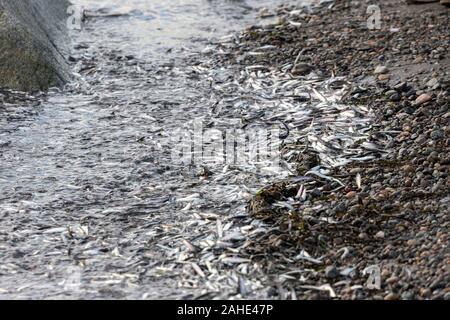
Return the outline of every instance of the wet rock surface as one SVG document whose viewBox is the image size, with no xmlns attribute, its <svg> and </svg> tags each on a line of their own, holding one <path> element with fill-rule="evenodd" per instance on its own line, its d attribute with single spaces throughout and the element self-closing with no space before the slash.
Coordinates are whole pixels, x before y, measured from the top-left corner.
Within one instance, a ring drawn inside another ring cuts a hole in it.
<svg viewBox="0 0 450 320">
<path fill-rule="evenodd" d="M 45 90 L 52 86 L 60 86 L 70 79 L 70 72 L 66 61 L 68 54 L 68 39 L 66 27 L 68 1 L 46 0 L 30 0 L 16 1 L 0 0 L 0 87 L 24 91 L 32 91 Z"/>
</svg>

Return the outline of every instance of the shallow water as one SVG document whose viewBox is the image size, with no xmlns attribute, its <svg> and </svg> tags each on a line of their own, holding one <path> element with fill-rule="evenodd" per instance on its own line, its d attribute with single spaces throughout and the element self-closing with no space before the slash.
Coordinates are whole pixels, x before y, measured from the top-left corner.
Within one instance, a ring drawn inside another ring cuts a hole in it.
<svg viewBox="0 0 450 320">
<path fill-rule="evenodd" d="M 257 15 L 260 8 L 271 7 L 285 3 L 285 1 L 275 0 L 252 1 L 234 0 L 177 0 L 163 1 L 135 0 L 131 1 L 115 0 L 108 1 L 105 8 L 105 1 L 97 0 L 77 0 L 78 4 L 101 13 L 125 15 L 116 19 L 112 25 L 110 19 L 99 19 L 96 23 L 94 32 L 100 35 L 107 36 L 107 41 L 97 42 L 97 45 L 110 49 L 119 49 L 130 54 L 135 54 L 143 58 L 153 60 L 179 56 L 178 50 L 193 48 L 195 42 L 200 42 L 221 36 L 233 31 L 239 31 L 242 27 L 250 24 Z M 167 54 L 167 49 L 174 49 L 173 55 Z M 267 23 L 273 20 L 267 19 Z"/>
</svg>

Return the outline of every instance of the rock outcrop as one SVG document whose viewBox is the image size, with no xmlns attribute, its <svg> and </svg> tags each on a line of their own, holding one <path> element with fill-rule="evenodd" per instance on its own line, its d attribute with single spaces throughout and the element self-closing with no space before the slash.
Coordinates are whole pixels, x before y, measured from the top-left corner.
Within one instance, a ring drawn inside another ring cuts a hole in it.
<svg viewBox="0 0 450 320">
<path fill-rule="evenodd" d="M 59 86 L 66 82 L 70 77 L 69 69 L 66 60 L 68 53 L 68 37 L 66 24 L 68 1 L 64 0 L 0 0 L 0 87 L 24 91 L 45 90 L 52 86 Z"/>
</svg>

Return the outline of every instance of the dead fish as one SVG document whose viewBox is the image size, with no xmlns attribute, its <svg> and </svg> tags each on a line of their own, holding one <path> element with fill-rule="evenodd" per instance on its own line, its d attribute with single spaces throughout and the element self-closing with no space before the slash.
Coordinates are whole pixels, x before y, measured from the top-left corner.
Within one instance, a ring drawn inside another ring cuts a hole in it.
<svg viewBox="0 0 450 320">
<path fill-rule="evenodd" d="M 385 152 L 387 151 L 383 150 L 378 146 L 374 143 L 372 142 L 366 141 L 362 143 L 361 146 L 362 147 L 368 150 L 381 152 Z"/>
<path fill-rule="evenodd" d="M 192 262 L 191 265 L 194 270 L 200 277 L 205 278 L 206 276 L 202 269 L 199 267 L 197 263 Z"/>
<path fill-rule="evenodd" d="M 306 189 L 303 184 L 302 184 L 299 189 L 296 196 L 295 197 L 296 199 L 300 199 L 301 201 L 305 201 L 306 199 Z"/>
<path fill-rule="evenodd" d="M 200 198 L 200 194 L 198 193 L 194 193 L 194 194 L 187 196 L 183 198 L 179 198 L 175 200 L 178 202 L 187 202 L 199 199 Z"/>
<path fill-rule="evenodd" d="M 358 190 L 361 190 L 361 175 L 358 173 L 357 172 L 356 179 L 356 184 L 358 188 Z"/>
<path fill-rule="evenodd" d="M 288 23 L 293 26 L 298 27 L 302 26 L 302 23 L 298 22 L 296 22 L 289 20 Z"/>
<path fill-rule="evenodd" d="M 182 240 L 183 243 L 190 252 L 197 252 L 198 250 L 199 249 L 187 240 L 185 239 Z"/>
<path fill-rule="evenodd" d="M 333 177 L 328 176 L 319 172 L 317 169 L 314 168 L 312 169 L 306 173 L 304 174 L 307 175 L 315 175 L 326 180 L 338 182 L 341 186 L 345 186 L 345 184 L 340 181 L 340 180 Z"/>
<path fill-rule="evenodd" d="M 52 228 L 44 230 L 43 233 L 44 234 L 48 234 L 61 233 L 69 231 L 67 227 L 55 227 L 57 228 Z"/>
<path fill-rule="evenodd" d="M 300 286 L 301 288 L 306 289 L 316 290 L 323 291 L 327 291 L 329 294 L 330 298 L 335 298 L 336 296 L 336 294 L 332 287 L 328 284 L 324 284 L 326 285 L 317 286 L 313 286 L 305 285 Z"/>
<path fill-rule="evenodd" d="M 315 264 L 322 264 L 322 263 L 321 259 L 317 259 L 313 258 L 304 250 L 302 250 L 295 258 L 295 260 L 305 260 L 311 262 Z"/>
<path fill-rule="evenodd" d="M 232 257 L 226 257 L 220 260 L 224 263 L 231 264 L 236 264 L 247 263 L 251 262 L 251 260 L 246 258 Z"/>
<path fill-rule="evenodd" d="M 247 286 L 246 286 L 245 282 L 245 278 L 241 276 L 239 276 L 239 292 L 244 299 L 247 296 L 248 292 Z"/>
<path fill-rule="evenodd" d="M 223 236 L 223 228 L 222 223 L 218 218 L 217 223 L 217 235 L 218 239 L 221 239 Z"/>
<path fill-rule="evenodd" d="M 328 99 L 313 87 L 312 90 L 317 98 L 321 101 L 324 102 L 328 102 Z"/>
</svg>

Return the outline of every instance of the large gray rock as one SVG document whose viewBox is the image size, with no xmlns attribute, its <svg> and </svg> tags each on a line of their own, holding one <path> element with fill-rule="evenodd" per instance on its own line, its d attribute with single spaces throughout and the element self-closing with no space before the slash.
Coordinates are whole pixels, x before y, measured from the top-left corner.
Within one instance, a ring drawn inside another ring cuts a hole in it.
<svg viewBox="0 0 450 320">
<path fill-rule="evenodd" d="M 0 87 L 4 87 L 23 91 L 44 90 L 52 86 L 60 86 L 70 78 L 69 68 L 66 61 L 68 53 L 68 37 L 66 24 L 68 1 L 64 0 L 0 0 Z"/>
</svg>

